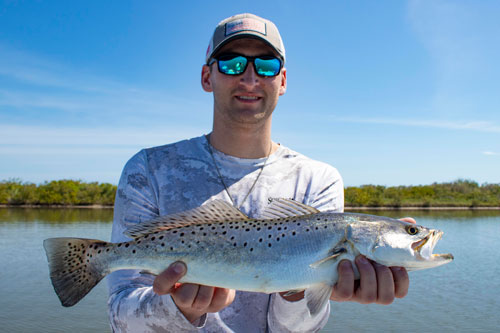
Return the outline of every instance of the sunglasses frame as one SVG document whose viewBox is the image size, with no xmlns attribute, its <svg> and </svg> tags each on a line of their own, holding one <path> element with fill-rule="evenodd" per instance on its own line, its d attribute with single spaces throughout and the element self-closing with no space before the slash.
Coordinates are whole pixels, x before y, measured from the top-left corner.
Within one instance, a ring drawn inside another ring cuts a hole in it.
<svg viewBox="0 0 500 333">
<path fill-rule="evenodd" d="M 281 70 L 283 66 L 283 61 L 279 57 L 272 55 L 248 56 L 242 54 L 236 53 L 225 53 L 212 57 L 210 61 L 206 64 L 209 66 L 216 62 L 217 62 L 217 67 L 219 72 L 225 75 L 232 76 L 236 76 L 244 74 L 250 62 L 254 64 L 254 70 L 256 74 L 261 77 L 275 77 L 280 74 Z M 219 61 L 221 61 L 220 57 L 230 57 L 234 57 L 230 59 L 237 57 L 242 57 L 246 59 L 246 64 L 244 69 L 241 73 L 235 74 L 230 74 L 223 72 L 220 68 Z M 277 59 L 279 62 L 279 69 L 275 75 L 263 75 L 258 73 L 255 64 L 255 59 L 268 60 L 272 59 L 263 59 L 264 57 L 268 57 L 273 59 Z"/>
</svg>

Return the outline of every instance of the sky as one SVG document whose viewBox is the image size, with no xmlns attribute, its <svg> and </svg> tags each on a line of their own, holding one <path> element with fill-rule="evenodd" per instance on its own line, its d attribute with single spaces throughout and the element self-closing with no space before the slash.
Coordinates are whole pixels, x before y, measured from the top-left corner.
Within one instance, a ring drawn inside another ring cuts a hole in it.
<svg viewBox="0 0 500 333">
<path fill-rule="evenodd" d="M 273 114 L 273 140 L 313 158 L 333 165 L 340 171 L 346 186 L 373 184 L 389 186 L 429 184 L 468 179 L 483 183 L 500 183 L 500 2 L 495 0 L 373 1 L 159 1 L 6 1 L 0 0 L 0 180 L 15 179 L 34 183 L 62 179 L 117 183 L 125 162 L 142 148 L 166 144 L 211 132 L 213 100 L 200 86 L 200 75 L 209 39 L 218 22 L 231 15 L 248 12 L 270 19 L 278 26 L 286 47 L 288 88 Z"/>
</svg>

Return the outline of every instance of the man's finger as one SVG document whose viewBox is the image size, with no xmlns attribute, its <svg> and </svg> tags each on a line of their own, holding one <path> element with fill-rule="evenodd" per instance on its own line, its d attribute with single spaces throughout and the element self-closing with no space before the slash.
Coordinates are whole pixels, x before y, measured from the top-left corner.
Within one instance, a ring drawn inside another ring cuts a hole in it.
<svg viewBox="0 0 500 333">
<path fill-rule="evenodd" d="M 406 296 L 408 292 L 409 286 L 409 279 L 408 274 L 405 268 L 401 267 L 393 267 L 389 268 L 391 269 L 394 279 L 395 291 L 395 297 L 400 298 L 402 298 Z"/>
<path fill-rule="evenodd" d="M 168 268 L 159 274 L 155 279 L 153 283 L 153 290 L 157 295 L 162 295 L 170 293 L 176 282 L 186 273 L 187 269 L 185 265 L 181 262 L 176 262 L 171 264 Z"/>
<path fill-rule="evenodd" d="M 406 222 L 414 224 L 416 224 L 416 220 L 414 218 L 408 217 L 403 217 L 405 218 L 401 218 L 400 220 Z"/>
<path fill-rule="evenodd" d="M 359 255 L 355 260 L 357 266 L 360 274 L 360 287 L 356 290 L 357 297 L 361 303 L 366 304 L 375 302 L 377 298 L 377 279 L 375 270 L 373 266 L 365 256 Z"/>
<path fill-rule="evenodd" d="M 184 283 L 178 288 L 174 290 L 176 291 L 171 292 L 171 296 L 177 306 L 182 309 L 188 308 L 192 308 L 192 306 L 195 300 L 201 285 L 188 283 Z"/>
<path fill-rule="evenodd" d="M 377 303 L 385 305 L 391 304 L 394 300 L 395 290 L 395 285 L 393 275 L 391 270 L 387 267 L 383 265 L 373 262 L 373 267 L 375 268 L 378 286 L 377 291 Z"/>
<path fill-rule="evenodd" d="M 209 307 L 212 301 L 212 300 L 214 293 L 215 288 L 207 286 L 201 285 L 198 290 L 198 292 L 194 301 L 192 304 L 192 307 L 198 310 L 203 310 Z"/>
<path fill-rule="evenodd" d="M 219 288 L 215 288 L 214 293 L 210 307 L 211 311 L 218 311 L 223 308 L 232 303 L 235 297 L 235 293 L 236 293 L 234 289 Z"/>
<path fill-rule="evenodd" d="M 351 265 L 351 262 L 347 260 L 343 260 L 339 263 L 338 270 L 338 280 L 334 287 L 333 293 L 332 294 L 331 299 L 335 301 L 346 301 L 352 298 L 354 289 L 354 272 Z"/>
</svg>

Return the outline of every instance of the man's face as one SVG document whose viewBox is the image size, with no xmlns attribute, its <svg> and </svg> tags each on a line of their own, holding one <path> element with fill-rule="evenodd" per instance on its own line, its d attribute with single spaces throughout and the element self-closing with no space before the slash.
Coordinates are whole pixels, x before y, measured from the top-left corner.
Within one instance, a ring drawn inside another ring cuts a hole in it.
<svg viewBox="0 0 500 333">
<path fill-rule="evenodd" d="M 207 65 L 203 67 L 202 76 L 202 85 L 205 91 L 213 92 L 214 98 L 214 103 L 215 119 L 234 124 L 244 125 L 249 125 L 261 123 L 269 118 L 276 106 L 279 97 L 285 93 L 286 89 L 286 71 L 284 67 L 276 77 L 261 77 L 256 74 L 253 63 L 249 63 L 244 73 L 240 75 L 236 75 L 232 76 L 223 74 L 218 71 L 217 63 L 215 61 L 209 69 Z M 248 56 L 274 55 L 273 49 L 263 42 L 255 39 L 239 39 L 229 43 L 222 47 L 218 54 L 232 53 L 236 53 Z"/>
</svg>

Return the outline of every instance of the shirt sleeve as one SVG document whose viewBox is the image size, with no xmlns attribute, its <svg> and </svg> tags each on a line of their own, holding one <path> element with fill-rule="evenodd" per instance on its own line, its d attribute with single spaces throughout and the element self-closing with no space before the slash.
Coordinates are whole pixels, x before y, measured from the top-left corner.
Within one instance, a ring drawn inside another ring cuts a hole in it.
<svg viewBox="0 0 500 333">
<path fill-rule="evenodd" d="M 153 292 L 152 287 L 154 276 L 142 273 L 137 270 L 120 270 L 109 275 L 107 280 L 109 292 L 108 304 L 110 323 L 113 332 L 154 332 L 158 331 L 181 332 L 193 332 L 204 325 L 205 315 L 197 327 L 190 323 L 178 309 L 169 295 L 159 296 Z M 146 152 L 143 150 L 130 159 L 123 170 L 118 187 L 115 202 L 114 219 L 111 238 L 111 242 L 121 242 L 131 240 L 122 233 L 129 227 L 134 224 L 149 220 L 159 215 L 157 189 L 149 176 Z"/>
<path fill-rule="evenodd" d="M 344 211 L 344 187 L 343 180 L 337 169 L 329 165 L 319 162 L 324 166 L 316 172 L 320 175 L 312 179 L 314 190 L 306 203 L 307 204 L 314 207 L 322 211 L 331 210 L 331 211 L 342 212 Z"/>
<path fill-rule="evenodd" d="M 326 324 L 329 318 L 330 310 L 330 305 L 328 301 L 327 305 L 315 316 L 311 316 L 307 307 L 307 302 L 305 298 L 295 302 L 290 302 L 284 299 L 277 293 L 271 295 L 271 301 L 268 316 L 269 332 L 316 332 L 322 329 Z"/>
</svg>

